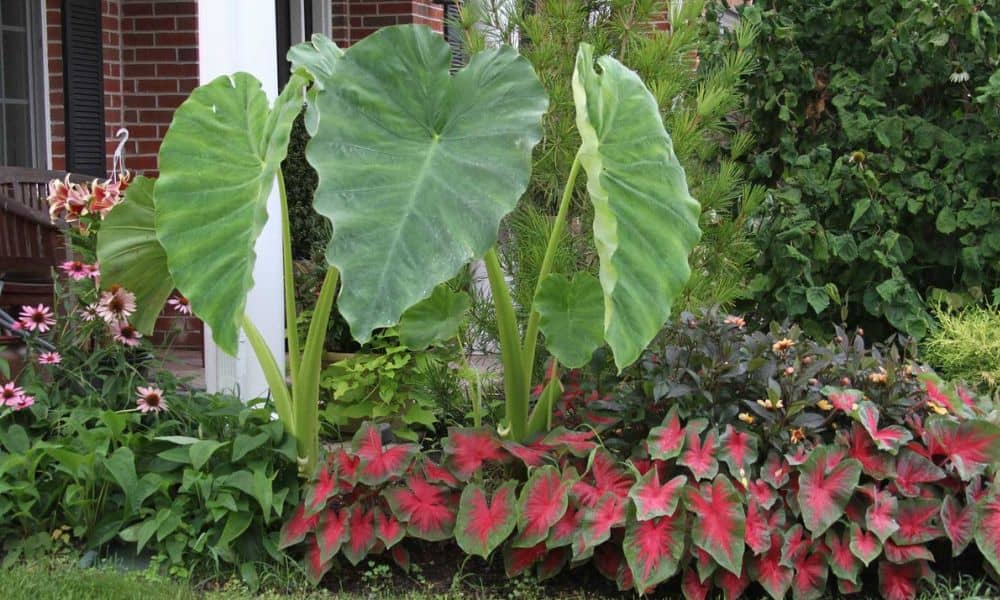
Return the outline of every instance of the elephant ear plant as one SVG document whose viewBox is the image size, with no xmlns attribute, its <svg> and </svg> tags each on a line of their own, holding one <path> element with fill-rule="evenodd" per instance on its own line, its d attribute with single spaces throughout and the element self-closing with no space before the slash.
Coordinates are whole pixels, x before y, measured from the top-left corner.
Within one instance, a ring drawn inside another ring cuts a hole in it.
<svg viewBox="0 0 1000 600">
<path fill-rule="evenodd" d="M 518 442 L 549 427 L 551 392 L 530 411 L 531 368 L 540 331 L 557 362 L 578 367 L 602 343 L 610 345 L 619 369 L 634 361 L 667 319 L 671 303 L 690 275 L 686 257 L 699 238 L 698 205 L 692 198 L 651 94 L 635 74 L 610 57 L 599 58 L 596 71 L 589 46 L 580 47 L 573 84 L 582 144 L 567 181 L 525 332 L 519 331 L 495 247 L 502 218 L 513 210 L 529 181 L 532 149 L 539 141 L 548 100 L 530 64 L 511 47 L 494 48 L 475 54 L 465 68 L 450 76 L 450 48 L 442 38 L 424 26 L 386 27 L 343 52 L 322 35 L 289 51 L 294 76 L 271 107 L 254 77 L 240 72 L 199 87 L 179 109 L 160 149 L 160 180 L 136 185 L 138 206 L 101 231 L 98 248 L 102 267 L 121 280 L 114 281 L 154 300 L 146 309 L 155 315 L 170 284 L 176 286 L 207 325 L 220 348 L 234 354 L 241 327 L 263 366 L 280 419 L 297 441 L 303 472 L 311 475 L 318 455 L 317 422 L 318 379 L 323 336 L 339 282 L 338 307 L 359 342 L 368 341 L 374 330 L 399 324 L 421 346 L 453 336 L 467 301 L 434 291 L 472 261 L 484 259 L 498 316 L 506 398 L 505 434 Z M 313 206 L 333 224 L 333 234 L 326 253 L 329 267 L 303 349 L 293 333 L 295 324 L 287 202 L 279 166 L 284 157 L 292 121 L 301 108 L 304 89 L 310 140 L 306 156 L 320 177 Z M 276 176 L 281 197 L 290 385 L 243 309 L 252 281 L 255 242 L 267 218 L 266 201 Z M 594 236 L 600 259 L 600 279 L 581 272 L 570 279 L 550 273 L 556 241 L 564 228 L 574 182 L 581 168 L 587 173 L 589 193 L 595 207 Z"/>
</svg>

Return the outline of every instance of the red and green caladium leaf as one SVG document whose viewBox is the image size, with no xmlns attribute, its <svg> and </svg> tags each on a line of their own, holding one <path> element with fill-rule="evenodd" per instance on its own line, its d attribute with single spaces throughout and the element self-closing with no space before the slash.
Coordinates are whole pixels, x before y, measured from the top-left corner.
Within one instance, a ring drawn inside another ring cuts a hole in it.
<svg viewBox="0 0 1000 600">
<path fill-rule="evenodd" d="M 926 498 L 901 500 L 898 503 L 898 509 L 896 520 L 900 526 L 893 535 L 892 540 L 899 545 L 923 544 L 944 535 L 939 522 L 939 517 L 941 502 L 935 499 Z"/>
<path fill-rule="evenodd" d="M 371 422 L 366 422 L 359 429 L 353 439 L 353 448 L 356 454 L 361 460 L 358 472 L 358 477 L 361 482 L 370 486 L 379 485 L 394 477 L 400 477 L 405 473 L 417 451 L 417 446 L 412 444 L 403 444 L 383 446 L 380 432 Z"/>
<path fill-rule="evenodd" d="M 864 563 L 866 567 L 872 563 L 882 553 L 882 543 L 876 535 L 868 531 L 862 530 L 858 524 L 851 523 L 849 533 L 850 536 L 849 547 L 852 553 Z"/>
<path fill-rule="evenodd" d="M 775 600 L 782 600 L 791 586 L 793 577 L 792 569 L 782 564 L 782 549 L 783 541 L 781 535 L 773 532 L 769 541 L 769 550 L 763 554 L 749 558 L 748 571 L 751 577 L 760 584 L 769 595 Z"/>
<path fill-rule="evenodd" d="M 384 545 L 386 549 L 390 549 L 400 542 L 406 533 L 404 525 L 392 515 L 385 515 L 382 510 L 378 508 L 374 509 L 375 521 L 375 532 L 378 539 Z"/>
<path fill-rule="evenodd" d="M 541 443 L 551 448 L 564 449 L 571 454 L 578 457 L 583 457 L 588 455 L 597 445 L 593 440 L 595 433 L 592 431 L 582 431 L 580 432 L 567 430 L 565 427 L 557 427 L 546 435 Z"/>
<path fill-rule="evenodd" d="M 773 451 L 769 453 L 764 465 L 761 469 L 761 478 L 775 489 L 778 490 L 782 489 L 788 484 L 791 472 L 791 468 L 784 458 L 776 452 Z"/>
<path fill-rule="evenodd" d="M 912 439 L 911 433 L 903 427 L 895 425 L 880 429 L 878 424 L 880 415 L 876 406 L 871 401 L 862 401 L 854 414 L 879 449 L 895 454 L 900 447 Z"/>
<path fill-rule="evenodd" d="M 741 575 L 744 550 L 745 522 L 745 515 L 739 494 L 729 480 L 723 476 L 718 476 L 711 482 L 706 482 L 697 487 L 693 485 L 687 487 L 685 491 L 685 506 L 692 515 L 692 526 L 691 531 L 694 544 L 712 556 L 719 565 L 737 575 Z"/>
<path fill-rule="evenodd" d="M 676 573 L 685 548 L 685 525 L 684 512 L 680 511 L 671 516 L 661 516 L 647 520 L 637 521 L 630 519 L 623 542 L 623 549 L 626 560 L 634 578 L 637 589 L 646 590 L 667 579 Z"/>
<path fill-rule="evenodd" d="M 491 501 L 482 487 L 477 484 L 468 484 L 462 492 L 455 528 L 455 535 L 458 545 L 468 554 L 476 555 L 486 558 L 513 532 L 517 522 L 516 489 L 517 481 L 508 481 L 495 490 Z"/>
<path fill-rule="evenodd" d="M 866 528 L 877 536 L 883 543 L 899 529 L 899 524 L 896 519 L 898 512 L 898 499 L 886 490 L 876 491 L 872 498 L 872 503 L 866 511 L 865 516 Z"/>
<path fill-rule="evenodd" d="M 797 497 L 804 525 L 815 538 L 821 535 L 835 522 L 841 517 L 860 479 L 862 467 L 858 461 L 851 459 L 842 460 L 834 466 L 829 463 L 830 450 L 825 446 L 818 446 L 810 454 L 808 459 L 800 466 L 799 485 Z"/>
<path fill-rule="evenodd" d="M 456 517 L 450 494 L 446 490 L 430 484 L 420 477 L 413 476 L 408 479 L 405 487 L 395 487 L 385 490 L 383 494 L 390 506 L 395 517 L 400 521 L 407 524 L 407 533 L 411 536 L 430 541 L 439 541 L 451 537 Z"/>
<path fill-rule="evenodd" d="M 926 546 L 921 544 L 913 545 L 898 545 L 889 539 L 884 545 L 883 549 L 886 560 L 896 564 L 905 564 L 917 560 L 926 560 L 933 561 L 934 557 L 932 553 Z"/>
<path fill-rule="evenodd" d="M 843 390 L 830 386 L 826 386 L 820 391 L 828 398 L 834 409 L 839 410 L 846 413 L 850 413 L 854 411 L 863 398 L 863 394 L 860 390 L 849 389 Z"/>
<path fill-rule="evenodd" d="M 766 511 L 751 497 L 748 501 L 745 525 L 745 540 L 747 544 L 755 554 L 761 554 L 767 551 L 770 547 L 772 529 L 768 521 Z"/>
<path fill-rule="evenodd" d="M 668 460 L 678 457 L 684 445 L 684 430 L 681 425 L 676 406 L 670 409 L 661 425 L 651 430 L 647 439 L 648 451 L 651 458 L 659 460 Z"/>
<path fill-rule="evenodd" d="M 737 576 L 727 571 L 723 570 L 715 573 L 715 583 L 718 588 L 722 590 L 724 600 L 734 600 L 741 597 L 746 589 L 748 588 L 751 582 L 750 578 L 745 574 L 741 576 Z"/>
<path fill-rule="evenodd" d="M 960 501 L 953 496 L 947 495 L 941 505 L 940 514 L 942 528 L 952 544 L 953 556 L 958 557 L 973 539 L 977 514 L 976 505 L 972 504 L 963 507 Z"/>
<path fill-rule="evenodd" d="M 402 544 L 397 544 L 390 549 L 389 552 L 391 558 L 403 571 L 408 573 L 410 570 L 411 564 L 409 551 Z"/>
<path fill-rule="evenodd" d="M 335 510 L 331 509 L 322 513 L 316 535 L 316 539 L 321 562 L 325 563 L 331 560 L 340 550 L 343 544 L 348 538 L 350 534 L 349 523 L 349 510 Z"/>
<path fill-rule="evenodd" d="M 1000 476 L 996 476 L 993 481 L 989 495 L 981 501 L 979 512 L 979 521 L 975 528 L 975 539 L 978 547 L 995 571 L 1000 572 Z"/>
<path fill-rule="evenodd" d="M 318 469 L 316 480 L 307 489 L 304 505 L 307 513 L 312 514 L 318 512 L 324 508 L 328 499 L 338 492 L 338 487 L 336 477 L 326 465 L 321 464 Z"/>
<path fill-rule="evenodd" d="M 921 495 L 921 484 L 938 482 L 946 477 L 945 472 L 928 459 L 910 450 L 904 449 L 899 455 L 896 464 L 896 474 L 892 481 L 892 485 L 903 495 L 909 497 L 917 497 Z"/>
<path fill-rule="evenodd" d="M 487 462 L 499 462 L 505 458 L 500 442 L 492 431 L 487 429 L 455 428 L 449 428 L 449 435 L 443 442 L 443 448 L 455 475 L 462 481 L 466 481 Z"/>
<path fill-rule="evenodd" d="M 550 465 L 536 469 L 522 489 L 518 501 L 518 526 L 519 534 L 513 544 L 520 548 L 529 548 L 537 545 L 545 540 L 551 527 L 561 519 L 567 510 L 570 483 L 563 480 L 562 476 L 556 468 Z"/>
<path fill-rule="evenodd" d="M 546 541 L 546 546 L 550 549 L 571 545 L 576 535 L 583 517 L 583 513 L 570 503 L 562 517 L 553 525 Z"/>
<path fill-rule="evenodd" d="M 838 441 L 846 447 L 848 457 L 859 461 L 865 474 L 877 480 L 889 478 L 893 472 L 892 457 L 885 453 L 878 450 L 869 435 L 861 425 L 853 423 L 849 433 L 842 430 L 838 436 Z"/>
<path fill-rule="evenodd" d="M 1000 461 L 1000 428 L 986 421 L 970 420 L 957 422 L 947 418 L 932 418 L 926 423 L 925 440 L 931 455 L 945 457 L 964 482 L 982 473 L 988 465 Z"/>
<path fill-rule="evenodd" d="M 706 600 L 712 588 L 712 579 L 702 580 L 694 569 L 688 568 L 683 575 L 681 584 L 682 594 L 686 600 Z"/>
<path fill-rule="evenodd" d="M 459 488 L 459 481 L 449 470 L 424 457 L 419 462 L 419 469 L 410 469 L 414 472 L 422 472 L 425 480 L 431 483 L 440 483 L 452 488 Z"/>
<path fill-rule="evenodd" d="M 816 600 L 822 597 L 826 590 L 829 569 L 827 563 L 828 551 L 821 542 L 814 541 L 806 551 L 800 553 L 793 562 L 793 577 L 792 584 L 793 600 Z"/>
<path fill-rule="evenodd" d="M 559 574 L 568 561 L 570 556 L 568 548 L 558 548 L 547 553 L 544 557 L 538 564 L 536 574 L 539 582 L 543 582 L 554 577 Z"/>
<path fill-rule="evenodd" d="M 688 468 L 694 476 L 695 480 L 712 479 L 718 474 L 718 462 L 715 457 L 718 445 L 716 431 L 710 428 L 703 442 L 699 434 L 705 427 L 705 422 L 702 418 L 689 423 L 685 430 L 685 446 L 678 459 L 677 463 Z"/>
<path fill-rule="evenodd" d="M 741 478 L 745 477 L 749 467 L 757 461 L 758 455 L 758 439 L 756 435 L 736 429 L 731 425 L 727 425 L 726 429 L 719 441 L 722 460 L 727 464 L 730 474 L 735 478 Z"/>
<path fill-rule="evenodd" d="M 375 533 L 374 515 L 373 511 L 365 511 L 362 506 L 355 505 L 349 509 L 348 521 L 349 537 L 342 546 L 343 554 L 351 564 L 355 566 L 361 562 L 375 546 L 377 541 Z"/>
<path fill-rule="evenodd" d="M 283 524 L 279 537 L 279 548 L 282 549 L 291 546 L 300 542 L 305 538 L 306 534 L 312 532 L 315 528 L 319 519 L 319 514 L 309 514 L 306 510 L 306 505 L 300 505 L 291 518 Z"/>
<path fill-rule="evenodd" d="M 525 572 L 545 557 L 548 552 L 544 543 L 540 543 L 531 547 L 519 548 L 518 547 L 506 546 L 504 552 L 504 565 L 506 574 L 508 578 L 513 578 Z"/>
<path fill-rule="evenodd" d="M 606 493 L 610 493 L 621 499 L 627 498 L 634 481 L 630 475 L 620 468 L 618 462 L 610 453 L 603 449 L 599 449 L 594 453 L 591 467 L 587 475 L 590 480 L 583 479 L 574 483 L 572 489 L 573 494 L 583 506 L 593 507 Z"/>
<path fill-rule="evenodd" d="M 533 442 L 527 445 L 505 440 L 502 444 L 506 451 L 529 467 L 540 467 L 551 459 L 553 448 L 539 441 Z"/>
<path fill-rule="evenodd" d="M 636 519 L 642 521 L 656 517 L 673 515 L 681 498 L 682 489 L 687 482 L 687 476 L 679 475 L 661 485 L 658 470 L 652 467 L 630 490 L 629 494 L 636 508 Z"/>
<path fill-rule="evenodd" d="M 917 561 L 901 565 L 897 565 L 887 561 L 880 561 L 878 570 L 879 580 L 879 590 L 884 600 L 912 600 L 916 598 L 921 579 L 929 577 L 930 573 L 926 563 L 922 561 Z"/>
<path fill-rule="evenodd" d="M 770 509 L 778 499 L 776 491 L 767 483 L 761 480 L 750 480 L 747 488 L 748 498 L 752 498 L 760 506 L 765 509 Z"/>
<path fill-rule="evenodd" d="M 855 556 L 850 548 L 850 532 L 846 531 L 840 534 L 830 528 L 823 539 L 829 551 L 828 564 L 832 571 L 838 578 L 850 581 L 851 583 L 858 584 L 858 576 L 861 570 L 861 563 Z"/>
<path fill-rule="evenodd" d="M 322 553 L 317 542 L 313 537 L 308 544 L 305 559 L 306 574 L 310 582 L 314 585 L 318 585 L 325 574 L 329 571 L 332 566 L 332 560 L 322 560 Z"/>
<path fill-rule="evenodd" d="M 612 529 L 625 525 L 627 510 L 627 500 L 618 496 L 612 492 L 608 492 L 601 497 L 595 505 L 584 509 L 579 529 L 574 537 L 572 548 L 574 561 L 580 560 L 590 555 L 593 549 L 610 538 Z"/>
</svg>

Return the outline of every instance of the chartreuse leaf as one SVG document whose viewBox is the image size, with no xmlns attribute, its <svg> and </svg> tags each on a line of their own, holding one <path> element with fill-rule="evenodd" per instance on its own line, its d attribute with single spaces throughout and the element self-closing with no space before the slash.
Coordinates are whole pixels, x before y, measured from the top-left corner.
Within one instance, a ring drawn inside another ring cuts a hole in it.
<svg viewBox="0 0 1000 600">
<path fill-rule="evenodd" d="M 156 237 L 154 203 L 154 180 L 139 175 L 129 186 L 125 194 L 125 200 L 111 211 L 102 223 L 97 235 L 97 257 L 101 267 L 103 286 L 116 284 L 136 294 L 136 309 L 129 321 L 144 334 L 151 335 L 157 318 L 175 285 L 168 270 L 166 253 Z"/>
<path fill-rule="evenodd" d="M 578 52 L 572 86 L 582 144 L 578 156 L 588 176 L 587 188 L 594 207 L 594 237 L 600 261 L 600 280 L 604 295 L 604 334 L 620 370 L 633 362 L 666 322 L 674 299 L 681 293 L 690 275 L 687 257 L 701 236 L 698 224 L 700 206 L 689 194 L 684 172 L 674 153 L 670 137 L 664 129 L 656 101 L 637 74 L 607 55 L 597 60 L 602 72 L 595 72 L 591 46 L 582 43 Z"/>
<path fill-rule="evenodd" d="M 548 105 L 544 91 L 527 60 L 510 47 L 494 48 L 473 55 L 468 65 L 451 78 L 449 46 L 441 36 L 424 26 L 385 27 L 346 50 L 340 59 L 326 61 L 314 74 L 322 88 L 311 102 L 320 117 L 306 156 L 320 177 L 313 206 L 334 225 L 327 260 L 340 271 L 343 283 L 338 306 L 358 341 L 368 341 L 374 328 L 394 325 L 406 309 L 429 295 L 434 287 L 454 276 L 463 265 L 483 255 L 494 244 L 501 219 L 514 208 L 529 180 L 532 149 L 541 137 L 541 118 Z"/>
<path fill-rule="evenodd" d="M 447 286 L 439 285 L 434 290 L 431 295 L 405 311 L 400 320 L 398 331 L 401 343 L 411 350 L 422 350 L 432 345 L 451 340 L 457 336 L 463 319 L 470 304 L 470 299 L 467 293 L 460 291 L 452 291 Z"/>
<path fill-rule="evenodd" d="M 476 555 L 486 558 L 512 533 L 517 522 L 516 481 L 509 481 L 501 485 L 494 493 L 491 501 L 486 492 L 479 484 L 470 484 L 466 486 L 461 495 L 455 529 L 455 537 L 458 544 L 467 554 Z"/>
<path fill-rule="evenodd" d="M 580 272 L 574 275 L 572 280 L 559 273 L 551 274 L 543 280 L 534 298 L 533 307 L 540 315 L 539 326 L 545 337 L 547 349 L 564 365 L 570 368 L 581 368 L 589 362 L 593 353 L 603 342 L 603 327 L 604 309 L 600 282 L 588 273 Z"/>
<path fill-rule="evenodd" d="M 254 245 L 268 217 L 266 206 L 279 165 L 285 156 L 292 122 L 301 110 L 301 89 L 307 79 L 296 74 L 275 103 L 273 111 L 259 81 L 245 72 L 221 77 L 196 89 L 178 109 L 162 143 L 159 157 L 160 175 L 155 188 L 156 227 L 158 240 L 166 252 L 169 269 L 178 289 L 189 299 L 193 310 L 211 329 L 213 338 L 222 350 L 235 355 L 247 294 L 253 285 Z"/>
</svg>

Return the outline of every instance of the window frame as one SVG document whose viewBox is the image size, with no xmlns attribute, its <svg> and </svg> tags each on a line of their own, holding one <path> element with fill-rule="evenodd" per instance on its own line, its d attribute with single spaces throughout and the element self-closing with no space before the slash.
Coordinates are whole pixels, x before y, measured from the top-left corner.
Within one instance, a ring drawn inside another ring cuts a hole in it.
<svg viewBox="0 0 1000 600">
<path fill-rule="evenodd" d="M 28 62 L 27 102 L 30 150 L 29 155 L 31 164 L 27 168 L 47 168 L 49 159 L 48 109 L 49 105 L 46 91 L 47 57 L 43 32 L 45 21 L 45 4 L 28 0 L 3 0 L 23 3 L 25 14 L 25 27 L 26 51 Z M 0 123 L 4 123 L 7 102 L 0 102 Z M 0 161 L 0 165 L 9 166 L 6 155 L 6 139 Z M 0 25 L 4 29 L 20 30 L 20 27 Z M 0 77 L 3 77 L 4 65 L 0 60 Z"/>
</svg>

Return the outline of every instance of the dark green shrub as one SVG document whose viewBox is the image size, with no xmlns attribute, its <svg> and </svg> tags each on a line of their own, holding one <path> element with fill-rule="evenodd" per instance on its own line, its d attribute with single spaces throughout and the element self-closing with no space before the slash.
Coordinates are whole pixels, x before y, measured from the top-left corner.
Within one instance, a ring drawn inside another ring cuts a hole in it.
<svg viewBox="0 0 1000 600">
<path fill-rule="evenodd" d="M 997 195 L 1000 137 L 995 88 L 986 85 L 998 62 L 997 4 L 968 1 L 935 3 L 922 0 L 810 1 L 780 2 L 765 0 L 743 10 L 743 19 L 761 27 L 754 49 L 761 62 L 748 86 L 750 105 L 747 115 L 759 142 L 752 157 L 752 179 L 775 188 L 759 222 L 760 274 L 754 282 L 760 312 L 773 319 L 795 318 L 812 331 L 846 320 L 882 337 L 894 329 L 920 339 L 933 323 L 926 302 L 939 296 L 958 304 L 1000 298 L 1000 201 Z"/>
<path fill-rule="evenodd" d="M 329 222 L 317 214 L 312 208 L 312 198 L 318 183 L 317 174 L 307 161 L 305 155 L 305 148 L 309 138 L 304 122 L 304 116 L 300 115 L 296 120 L 292 129 L 286 158 L 282 165 L 282 172 L 286 187 L 291 235 L 292 252 L 294 259 L 315 259 L 324 256 L 330 233 Z"/>
</svg>

